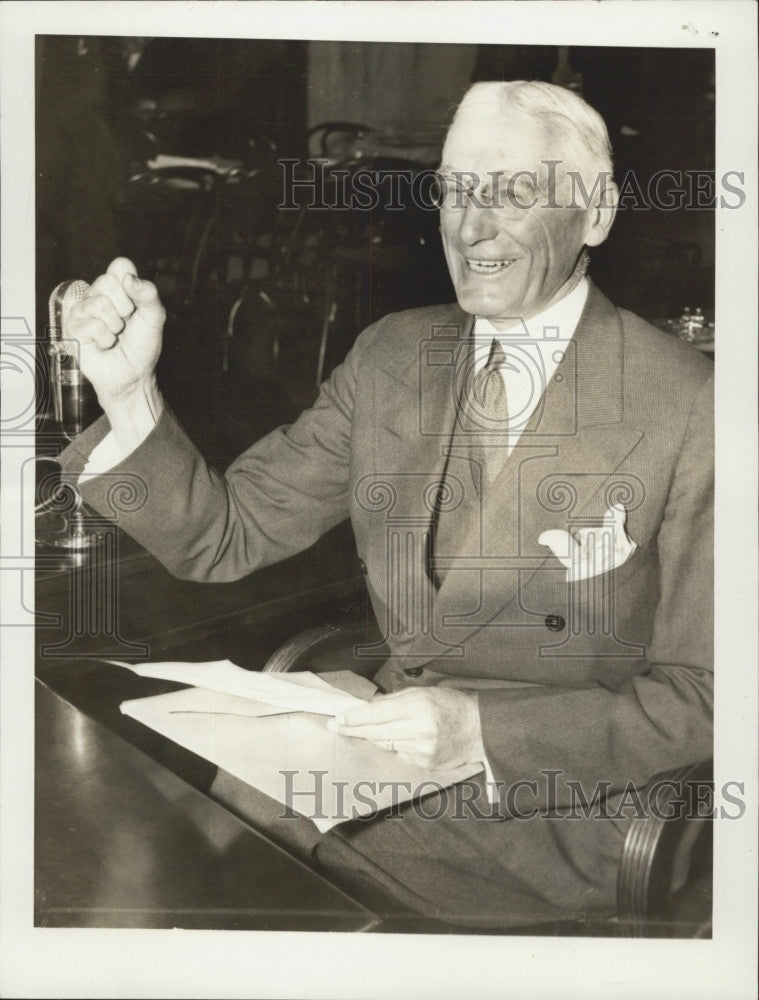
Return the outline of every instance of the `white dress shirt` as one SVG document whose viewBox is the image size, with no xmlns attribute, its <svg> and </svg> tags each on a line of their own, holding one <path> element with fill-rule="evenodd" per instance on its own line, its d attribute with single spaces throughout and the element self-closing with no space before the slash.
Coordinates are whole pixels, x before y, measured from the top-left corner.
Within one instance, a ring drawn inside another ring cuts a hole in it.
<svg viewBox="0 0 759 1000">
<path fill-rule="evenodd" d="M 506 362 L 499 371 L 505 382 L 509 419 L 509 435 L 508 450 L 510 454 L 539 403 L 562 358 L 568 343 L 573 337 L 586 301 L 589 287 L 587 278 L 583 278 L 568 294 L 542 312 L 526 321 L 515 318 L 514 324 L 504 331 L 497 330 L 487 318 L 476 317 L 473 334 L 475 342 L 475 372 L 479 372 L 488 361 L 494 337 L 499 341 L 506 356 Z"/>
</svg>

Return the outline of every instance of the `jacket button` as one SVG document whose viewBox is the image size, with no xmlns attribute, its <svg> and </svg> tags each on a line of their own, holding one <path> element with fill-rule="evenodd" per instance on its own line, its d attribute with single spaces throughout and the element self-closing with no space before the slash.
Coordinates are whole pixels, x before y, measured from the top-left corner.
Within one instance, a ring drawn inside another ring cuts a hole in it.
<svg viewBox="0 0 759 1000">
<path fill-rule="evenodd" d="M 361 559 L 359 561 L 359 565 L 361 573 L 365 575 L 367 574 L 367 567 L 365 562 Z"/>
<path fill-rule="evenodd" d="M 560 615 L 552 615 L 554 614 L 545 616 L 544 623 L 546 628 L 552 631 L 557 632 L 562 631 L 566 625 L 565 619 Z"/>
<path fill-rule="evenodd" d="M 420 676 L 423 672 L 423 667 L 419 666 L 419 667 L 408 668 L 404 668 L 404 674 L 410 677 L 415 678 Z"/>
</svg>

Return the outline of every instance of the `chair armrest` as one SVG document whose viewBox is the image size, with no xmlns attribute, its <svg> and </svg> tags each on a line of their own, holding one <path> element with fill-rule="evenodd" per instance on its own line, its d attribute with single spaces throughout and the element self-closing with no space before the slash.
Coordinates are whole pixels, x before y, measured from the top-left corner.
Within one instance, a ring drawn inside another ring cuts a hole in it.
<svg viewBox="0 0 759 1000">
<path fill-rule="evenodd" d="M 358 620 L 352 620 L 339 624 L 326 623 L 305 630 L 290 638 L 273 653 L 262 668 L 262 672 L 285 672 L 309 669 L 318 672 L 343 667 L 370 679 L 383 661 L 375 656 L 368 658 L 361 658 L 354 655 L 354 646 L 376 642 L 381 637 L 376 624 L 365 616 Z"/>
<path fill-rule="evenodd" d="M 326 623 L 304 630 L 287 640 L 271 655 L 262 669 L 263 673 L 276 672 L 290 672 L 304 669 L 308 660 L 317 653 L 329 651 L 339 639 L 342 633 L 339 627 L 330 623 Z"/>
<path fill-rule="evenodd" d="M 617 881 L 617 915 L 625 933 L 635 937 L 671 935 L 677 932 L 666 912 L 673 909 L 672 900 L 682 892 L 692 870 L 700 863 L 711 863 L 710 824 L 713 808 L 712 761 L 705 761 L 661 773 L 640 793 L 647 815 L 633 817 L 624 843 Z M 701 914 L 692 919 L 688 914 L 684 922 L 700 924 L 710 918 Z"/>
</svg>

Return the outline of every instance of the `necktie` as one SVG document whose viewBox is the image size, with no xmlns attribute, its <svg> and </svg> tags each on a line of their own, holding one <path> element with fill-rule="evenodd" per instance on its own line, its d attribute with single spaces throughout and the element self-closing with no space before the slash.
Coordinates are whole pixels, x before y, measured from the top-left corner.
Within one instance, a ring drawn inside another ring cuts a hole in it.
<svg viewBox="0 0 759 1000">
<path fill-rule="evenodd" d="M 506 356 L 498 340 L 494 338 L 487 363 L 480 372 L 469 376 L 460 400 L 460 412 L 457 416 L 451 440 L 451 454 L 458 457 L 458 462 L 450 459 L 444 475 L 458 477 L 463 470 L 460 460 L 468 456 L 476 495 L 464 482 L 464 500 L 452 510 L 440 509 L 434 513 L 432 523 L 435 554 L 445 556 L 460 554 L 463 539 L 471 528 L 473 518 L 477 524 L 481 515 L 478 508 L 482 492 L 498 475 L 508 455 L 508 414 L 505 383 L 500 369 L 506 362 Z M 428 566 L 428 575 L 439 589 L 448 573 L 438 568 L 433 576 Z M 455 496 L 460 488 L 454 485 L 450 490 Z"/>
<path fill-rule="evenodd" d="M 506 386 L 501 369 L 507 360 L 500 342 L 494 337 L 487 363 L 473 379 L 471 385 L 470 416 L 487 433 L 480 435 L 474 433 L 470 447 L 470 457 L 482 468 L 482 488 L 489 486 L 499 474 L 508 455 L 508 410 Z"/>
</svg>

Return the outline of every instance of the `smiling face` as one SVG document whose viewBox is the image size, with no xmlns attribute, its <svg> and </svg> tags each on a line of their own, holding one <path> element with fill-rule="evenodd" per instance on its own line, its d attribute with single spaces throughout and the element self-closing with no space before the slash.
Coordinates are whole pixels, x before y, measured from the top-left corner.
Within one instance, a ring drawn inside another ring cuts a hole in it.
<svg viewBox="0 0 759 1000">
<path fill-rule="evenodd" d="M 467 312 L 489 318 L 498 328 L 506 329 L 517 318 L 530 319 L 572 288 L 575 267 L 584 245 L 596 245 L 605 239 L 614 214 L 610 209 L 554 207 L 570 204 L 571 186 L 563 170 L 581 169 L 562 149 L 570 144 L 556 140 L 543 120 L 517 110 L 508 113 L 492 108 L 468 109 L 453 122 L 446 139 L 440 171 L 445 177 L 474 178 L 473 198 L 452 192 L 441 207 L 441 231 L 447 263 L 460 305 Z M 561 160 L 550 188 L 548 160 Z"/>
</svg>

